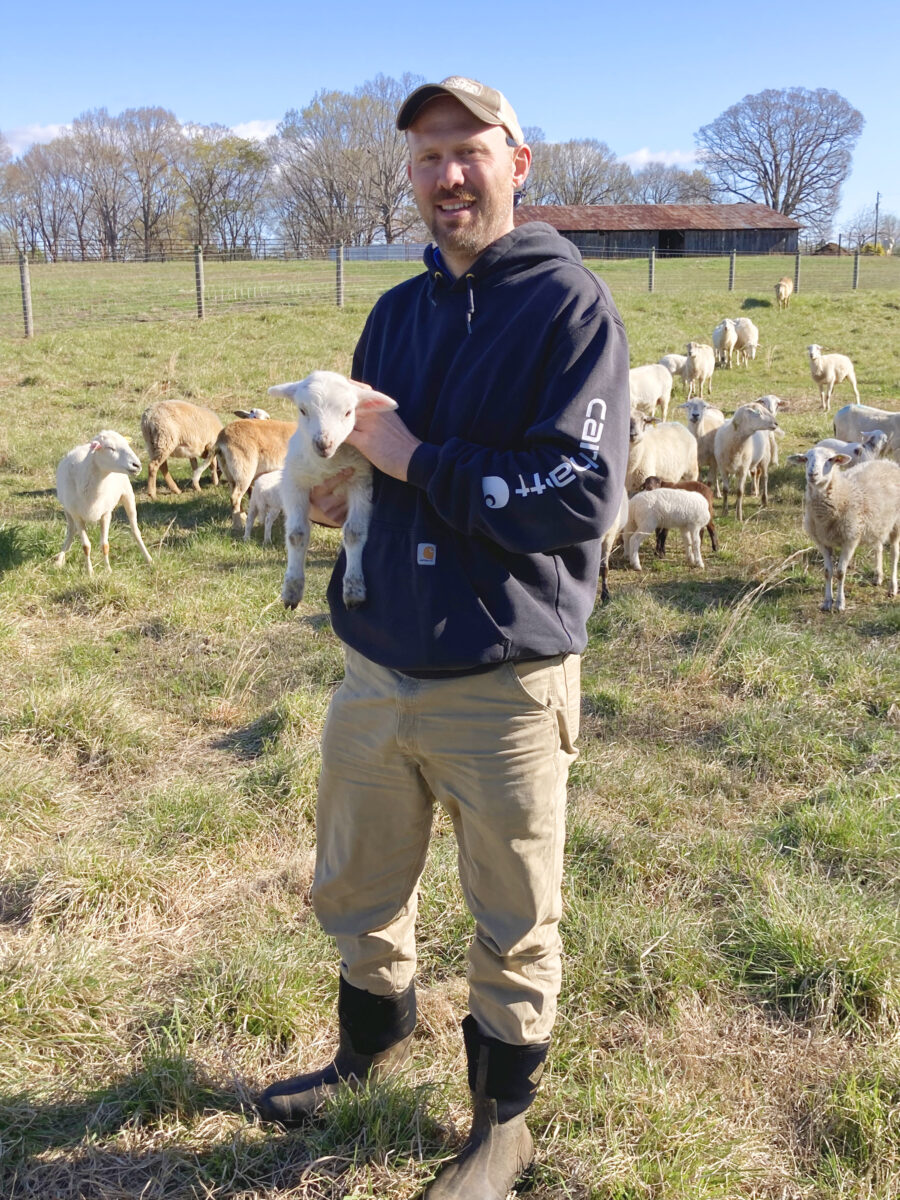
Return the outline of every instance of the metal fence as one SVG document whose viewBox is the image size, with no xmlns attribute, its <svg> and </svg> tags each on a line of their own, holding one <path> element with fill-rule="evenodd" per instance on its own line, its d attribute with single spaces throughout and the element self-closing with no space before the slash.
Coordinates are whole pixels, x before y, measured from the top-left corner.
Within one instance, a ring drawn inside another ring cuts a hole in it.
<svg viewBox="0 0 900 1200">
<path fill-rule="evenodd" d="M 227 252 L 196 249 L 158 261 L 103 261 L 33 262 L 26 260 L 0 262 L 0 338 L 19 338 L 88 324 L 204 318 L 220 313 L 269 307 L 313 307 L 354 304 L 371 305 L 384 290 L 422 270 L 421 245 L 389 247 L 326 247 L 297 256 L 235 257 Z M 658 256 L 644 250 L 618 251 L 612 259 L 585 258 L 586 265 L 604 278 L 614 293 L 650 292 L 657 294 L 734 292 L 772 302 L 775 281 L 786 274 L 794 280 L 796 293 L 836 294 L 873 289 L 900 289 L 900 257 L 730 254 L 700 257 Z"/>
</svg>

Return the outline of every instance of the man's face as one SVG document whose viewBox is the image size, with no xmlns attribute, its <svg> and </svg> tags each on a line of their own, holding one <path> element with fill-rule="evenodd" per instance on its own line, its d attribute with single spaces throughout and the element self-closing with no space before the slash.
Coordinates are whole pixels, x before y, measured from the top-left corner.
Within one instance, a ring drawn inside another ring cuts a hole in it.
<svg viewBox="0 0 900 1200">
<path fill-rule="evenodd" d="M 486 125 L 450 96 L 440 96 L 426 104 L 408 130 L 409 163 L 408 170 L 418 210 L 450 267 L 459 274 L 498 238 L 513 229 L 513 194 L 525 179 L 531 159 L 527 146 L 509 148 L 504 128 Z"/>
</svg>

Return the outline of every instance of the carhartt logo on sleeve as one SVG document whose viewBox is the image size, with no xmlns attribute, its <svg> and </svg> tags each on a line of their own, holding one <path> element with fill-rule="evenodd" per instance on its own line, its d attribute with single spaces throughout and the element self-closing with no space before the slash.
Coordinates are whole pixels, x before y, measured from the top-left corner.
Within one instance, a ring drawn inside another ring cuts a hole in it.
<svg viewBox="0 0 900 1200">
<path fill-rule="evenodd" d="M 418 565 L 434 565 L 436 561 L 436 545 L 432 543 L 419 543 L 417 549 L 417 561 Z"/>
<path fill-rule="evenodd" d="M 509 486 L 503 478 L 495 476 L 482 477 L 482 488 L 485 505 L 490 508 L 502 508 L 508 503 L 510 494 Z"/>
</svg>

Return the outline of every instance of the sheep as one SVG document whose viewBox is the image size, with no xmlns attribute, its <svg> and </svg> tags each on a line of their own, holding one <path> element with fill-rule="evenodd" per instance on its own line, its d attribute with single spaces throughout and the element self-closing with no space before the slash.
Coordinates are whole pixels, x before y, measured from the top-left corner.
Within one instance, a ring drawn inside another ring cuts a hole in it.
<svg viewBox="0 0 900 1200">
<path fill-rule="evenodd" d="M 669 371 L 673 378 L 673 383 L 676 376 L 681 380 L 683 390 L 687 388 L 687 383 L 684 372 L 685 365 L 687 361 L 687 355 L 671 353 L 665 355 L 659 360 L 659 364 L 665 367 Z"/>
<path fill-rule="evenodd" d="M 726 515 L 728 510 L 729 482 L 732 477 L 736 480 L 736 516 L 739 521 L 743 521 L 743 493 L 747 478 L 756 467 L 761 471 L 760 489 L 762 506 L 767 507 L 767 482 L 771 448 L 766 432 L 777 428 L 776 419 L 768 409 L 758 404 L 746 404 L 738 407 L 733 416 L 715 431 L 714 444 L 718 473 L 722 481 L 723 501 L 722 516 Z"/>
<path fill-rule="evenodd" d="M 700 399 L 691 399 L 679 406 L 687 411 L 688 428 L 697 440 L 698 474 L 707 468 L 709 482 L 715 491 L 716 497 L 720 496 L 714 448 L 714 432 L 725 420 L 725 415 L 721 410 Z"/>
<path fill-rule="evenodd" d="M 107 570 L 110 571 L 108 531 L 113 510 L 121 503 L 124 507 L 132 533 L 146 561 L 153 562 L 138 529 L 135 498 L 129 477 L 135 477 L 142 467 L 139 460 L 124 437 L 113 430 L 102 430 L 88 443 L 76 446 L 63 457 L 58 466 L 56 476 L 57 495 L 65 513 L 67 528 L 63 546 L 54 563 L 61 568 L 77 531 L 80 535 L 89 577 L 93 574 L 91 544 L 86 531 L 87 524 L 99 521 L 102 551 Z"/>
<path fill-rule="evenodd" d="M 212 410 L 182 400 L 161 400 L 147 407 L 142 414 L 140 424 L 148 458 L 147 492 L 150 498 L 155 500 L 157 495 L 157 474 L 160 470 L 170 492 L 180 493 L 180 489 L 171 475 L 168 466 L 168 458 L 189 458 L 192 470 L 191 485 L 194 491 L 200 491 L 199 477 L 206 468 L 210 465 L 213 484 L 218 484 L 218 472 L 214 449 L 215 440 L 224 424 Z"/>
<path fill-rule="evenodd" d="M 687 481 L 679 483 L 671 483 L 661 480 L 656 476 L 650 476 L 644 482 L 640 490 L 645 491 L 655 490 L 661 487 L 686 491 L 692 491 L 702 495 L 706 498 L 709 508 L 709 521 L 705 527 L 709 535 L 711 546 L 714 552 L 718 550 L 718 542 L 714 519 L 713 507 L 714 503 L 712 489 L 705 483 L 698 481 Z M 664 557 L 667 532 L 667 528 L 658 528 L 656 532 L 656 557 Z"/>
<path fill-rule="evenodd" d="M 626 489 L 630 494 L 636 491 L 648 476 L 653 475 L 676 482 L 686 479 L 696 479 L 698 474 L 697 457 L 697 442 L 684 425 L 673 422 L 660 423 L 632 410 L 630 422 L 630 441 L 626 480 Z"/>
<path fill-rule="evenodd" d="M 662 420 L 666 420 L 673 383 L 673 375 L 663 364 L 655 363 L 632 368 L 629 372 L 629 386 L 631 407 L 653 417 L 659 407 Z"/>
<path fill-rule="evenodd" d="M 713 330 L 712 338 L 715 355 L 716 365 L 731 367 L 733 354 L 737 341 L 737 334 L 734 323 L 731 319 L 725 318 Z"/>
<path fill-rule="evenodd" d="M 606 602 L 611 598 L 607 583 L 609 559 L 616 541 L 627 521 L 629 509 L 629 499 L 627 493 L 623 490 L 619 508 L 616 517 L 601 539 L 600 579 L 601 589 L 601 604 Z"/>
<path fill-rule="evenodd" d="M 860 400 L 854 368 L 850 358 L 842 354 L 834 353 L 823 355 L 821 345 L 811 344 L 806 347 L 810 362 L 810 369 L 813 380 L 818 384 L 821 403 L 823 411 L 827 411 L 830 406 L 831 395 L 836 384 L 846 380 L 850 382 L 857 405 Z"/>
<path fill-rule="evenodd" d="M 659 528 L 679 530 L 682 534 L 689 565 L 704 569 L 700 545 L 700 532 L 710 521 L 710 512 L 706 497 L 700 494 L 661 487 L 656 490 L 636 492 L 630 499 L 628 520 L 624 529 L 623 538 L 627 560 L 635 570 L 642 570 L 638 553 L 641 541 Z"/>
<path fill-rule="evenodd" d="M 774 394 L 767 394 L 758 398 L 755 402 L 768 409 L 776 419 L 780 408 L 787 407 L 784 401 Z M 779 427 L 769 432 L 770 446 L 770 465 L 776 468 L 779 464 L 779 459 L 777 439 L 784 436 L 783 430 Z M 758 495 L 758 477 L 754 474 L 754 494 Z"/>
<path fill-rule="evenodd" d="M 847 464 L 848 457 L 824 447 L 813 447 L 805 452 L 789 455 L 789 461 L 804 465 L 806 474 L 804 529 L 815 542 L 824 559 L 825 587 L 822 611 L 843 611 L 845 607 L 844 587 L 846 574 L 859 543 L 875 546 L 876 587 L 883 583 L 883 546 L 890 542 L 892 553 L 892 570 L 887 594 L 892 597 L 898 594 L 898 559 L 900 555 L 900 465 L 882 460 L 862 463 L 851 471 L 838 471 L 835 467 Z M 833 595 L 832 583 L 835 573 L 837 586 Z M 835 570 L 834 556 L 839 552 Z"/>
<path fill-rule="evenodd" d="M 296 428 L 296 422 L 245 418 L 230 423 L 222 429 L 215 441 L 215 451 L 220 456 L 223 472 L 231 487 L 232 524 L 235 533 L 243 532 L 242 498 L 259 475 L 283 467 L 289 441 Z"/>
<path fill-rule="evenodd" d="M 353 469 L 342 485 L 347 494 L 347 516 L 341 531 L 346 560 L 343 582 L 343 604 L 349 609 L 359 607 L 366 600 L 366 587 L 362 569 L 362 558 L 370 521 L 372 501 L 372 468 L 365 456 L 344 441 L 354 427 L 358 414 L 396 409 L 396 402 L 382 393 L 353 382 L 335 372 L 319 370 L 299 381 L 269 387 L 269 394 L 291 399 L 298 408 L 298 423 L 289 442 L 281 486 L 288 562 L 282 589 L 282 600 L 286 608 L 295 609 L 302 599 L 305 585 L 305 560 L 309 539 L 309 490 L 347 468 Z"/>
<path fill-rule="evenodd" d="M 779 310 L 787 308 L 794 290 L 794 283 L 790 276 L 783 276 L 774 286 L 776 301 Z"/>
<path fill-rule="evenodd" d="M 244 419 L 271 420 L 269 412 L 259 407 L 254 407 L 248 410 L 233 410 L 234 414 L 240 418 Z"/>
<path fill-rule="evenodd" d="M 888 435 L 890 442 L 887 452 L 900 464 L 900 412 L 891 412 L 864 405 L 849 404 L 836 411 L 833 420 L 833 430 L 836 437 L 849 441 L 860 441 L 864 433 L 879 428 Z"/>
<path fill-rule="evenodd" d="M 833 452 L 848 455 L 853 461 L 847 465 L 848 468 L 863 462 L 883 457 L 890 447 L 890 437 L 880 429 L 875 429 L 864 434 L 861 441 L 850 442 L 835 438 L 822 439 L 815 445 L 828 449 Z"/>
<path fill-rule="evenodd" d="M 735 351 L 739 365 L 747 365 L 748 360 L 755 360 L 759 344 L 759 329 L 751 319 L 744 317 L 735 318 L 734 323 L 737 336 Z"/>
<path fill-rule="evenodd" d="M 696 383 L 699 397 L 703 396 L 703 384 L 707 383 L 707 392 L 711 395 L 711 381 L 715 366 L 715 353 L 712 347 L 706 344 L 697 342 L 688 342 L 686 346 L 687 361 L 684 368 L 684 376 L 688 385 L 687 395 L 689 399 L 694 393 Z"/>
<path fill-rule="evenodd" d="M 244 540 L 249 542 L 254 521 L 264 519 L 263 545 L 271 545 L 271 533 L 275 520 L 284 513 L 281 495 L 282 470 L 275 470 L 258 476 L 253 485 L 250 498 L 244 532 Z"/>
</svg>

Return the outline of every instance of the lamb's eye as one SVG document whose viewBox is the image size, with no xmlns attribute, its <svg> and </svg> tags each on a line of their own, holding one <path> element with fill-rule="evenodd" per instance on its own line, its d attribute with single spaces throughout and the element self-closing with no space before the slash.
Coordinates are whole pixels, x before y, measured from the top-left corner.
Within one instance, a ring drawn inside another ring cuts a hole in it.
<svg viewBox="0 0 900 1200">
<path fill-rule="evenodd" d="M 307 409 L 303 406 L 299 406 L 299 413 L 304 417 L 308 416 Z"/>
<path fill-rule="evenodd" d="M 344 415 L 345 415 L 345 419 L 350 417 L 351 415 L 351 410 L 347 410 Z"/>
</svg>

